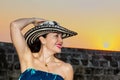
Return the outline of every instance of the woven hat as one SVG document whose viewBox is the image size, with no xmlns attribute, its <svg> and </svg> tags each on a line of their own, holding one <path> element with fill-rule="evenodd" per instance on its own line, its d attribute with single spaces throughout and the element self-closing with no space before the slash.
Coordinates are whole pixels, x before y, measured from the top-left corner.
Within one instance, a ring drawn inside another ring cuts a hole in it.
<svg viewBox="0 0 120 80">
<path fill-rule="evenodd" d="M 36 40 L 36 39 L 42 35 L 53 32 L 58 32 L 62 33 L 62 37 L 63 39 L 66 38 L 77 35 L 77 33 L 75 32 L 65 28 L 59 25 L 57 22 L 53 21 L 44 21 L 46 22 L 41 23 L 38 25 L 32 28 L 26 32 L 24 36 L 26 41 L 28 45 L 32 45 Z"/>
</svg>

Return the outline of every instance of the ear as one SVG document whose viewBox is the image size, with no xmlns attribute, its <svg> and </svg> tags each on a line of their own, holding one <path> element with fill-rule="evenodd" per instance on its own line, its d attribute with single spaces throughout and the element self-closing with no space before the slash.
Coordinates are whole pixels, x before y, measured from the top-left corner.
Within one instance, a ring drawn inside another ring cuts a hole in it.
<svg viewBox="0 0 120 80">
<path fill-rule="evenodd" d="M 40 36 L 39 39 L 43 45 L 44 44 L 46 43 L 46 39 L 44 37 Z"/>
</svg>

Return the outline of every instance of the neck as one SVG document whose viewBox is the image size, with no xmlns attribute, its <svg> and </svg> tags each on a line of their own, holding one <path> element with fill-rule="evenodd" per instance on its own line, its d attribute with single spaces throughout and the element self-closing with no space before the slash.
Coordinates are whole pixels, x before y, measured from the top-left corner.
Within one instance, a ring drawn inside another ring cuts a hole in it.
<svg viewBox="0 0 120 80">
<path fill-rule="evenodd" d="M 40 61 L 41 61 L 45 64 L 46 68 L 50 62 L 54 61 L 55 58 L 53 53 L 52 53 L 44 48 L 44 50 L 42 47 L 39 53 L 39 57 Z"/>
</svg>

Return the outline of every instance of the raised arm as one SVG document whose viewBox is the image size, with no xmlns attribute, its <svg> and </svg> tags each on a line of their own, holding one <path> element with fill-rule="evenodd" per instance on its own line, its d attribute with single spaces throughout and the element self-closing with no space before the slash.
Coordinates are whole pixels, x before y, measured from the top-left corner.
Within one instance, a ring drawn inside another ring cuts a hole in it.
<svg viewBox="0 0 120 80">
<path fill-rule="evenodd" d="M 28 47 L 24 37 L 21 31 L 22 31 L 23 28 L 32 23 L 44 21 L 46 21 L 40 18 L 20 18 L 22 19 L 18 19 L 12 22 L 11 21 L 10 28 L 11 38 L 14 45 L 17 51 L 19 57 L 22 57 L 23 54 L 27 52 L 30 52 L 30 49 Z"/>
</svg>

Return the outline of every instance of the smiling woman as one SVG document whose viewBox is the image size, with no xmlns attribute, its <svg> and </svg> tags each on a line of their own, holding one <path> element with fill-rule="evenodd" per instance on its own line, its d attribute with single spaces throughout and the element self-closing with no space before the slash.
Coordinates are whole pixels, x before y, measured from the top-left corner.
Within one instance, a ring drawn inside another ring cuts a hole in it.
<svg viewBox="0 0 120 80">
<path fill-rule="evenodd" d="M 22 73 L 19 78 L 19 80 L 56 80 L 73 80 L 73 69 L 71 65 L 60 60 L 55 57 L 54 54 L 59 53 L 61 53 L 62 43 L 63 45 L 63 39 L 66 38 L 77 35 L 77 33 L 61 26 L 55 21 L 46 20 L 41 18 L 21 18 L 12 22 L 10 28 L 11 34 L 11 38 L 14 45 L 17 51 L 17 53 L 19 57 L 21 68 L 21 73 Z M 33 24 L 34 26 L 34 27 L 30 29 L 23 35 L 21 31 L 27 26 L 30 24 Z M 37 47 L 37 52 L 36 50 Z"/>
</svg>

